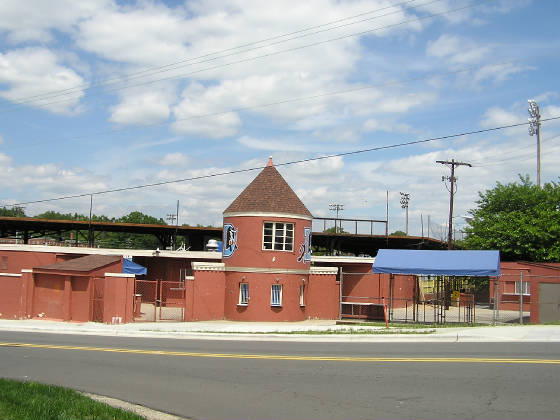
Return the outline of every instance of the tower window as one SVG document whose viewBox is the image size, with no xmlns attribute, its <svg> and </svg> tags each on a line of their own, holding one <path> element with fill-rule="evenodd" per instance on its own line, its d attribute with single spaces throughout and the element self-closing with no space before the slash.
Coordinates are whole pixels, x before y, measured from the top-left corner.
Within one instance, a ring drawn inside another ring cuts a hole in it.
<svg viewBox="0 0 560 420">
<path fill-rule="evenodd" d="M 249 301 L 249 284 L 247 283 L 240 283 L 239 286 L 239 300 L 238 304 L 241 305 L 248 305 Z"/>
<path fill-rule="evenodd" d="M 294 223 L 265 222 L 263 226 L 263 250 L 293 251 L 294 235 Z"/>
<path fill-rule="evenodd" d="M 271 288 L 271 306 L 282 306 L 282 285 L 278 284 L 273 284 Z"/>
</svg>

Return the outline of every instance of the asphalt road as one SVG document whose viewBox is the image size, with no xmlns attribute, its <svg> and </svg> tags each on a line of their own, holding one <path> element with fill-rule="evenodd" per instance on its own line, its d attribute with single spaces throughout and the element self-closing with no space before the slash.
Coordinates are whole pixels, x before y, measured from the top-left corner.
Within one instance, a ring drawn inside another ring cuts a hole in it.
<svg viewBox="0 0 560 420">
<path fill-rule="evenodd" d="M 401 419 L 508 418 L 560 418 L 560 343 L 333 343 L 265 342 L 135 338 L 30 333 L 0 332 L 0 376 L 62 385 L 93 393 L 110 396 L 189 418 L 214 419 L 333 419 L 390 418 Z M 22 343 L 30 346 L 13 346 L 5 343 Z"/>
</svg>

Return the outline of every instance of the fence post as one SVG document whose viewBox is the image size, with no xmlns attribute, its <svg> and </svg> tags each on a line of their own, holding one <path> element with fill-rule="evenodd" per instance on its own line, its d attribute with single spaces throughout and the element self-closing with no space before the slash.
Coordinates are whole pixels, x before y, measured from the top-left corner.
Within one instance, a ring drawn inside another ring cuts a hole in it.
<svg viewBox="0 0 560 420">
<path fill-rule="evenodd" d="M 389 279 L 389 321 L 393 321 L 393 286 L 394 276 L 391 272 Z"/>
<path fill-rule="evenodd" d="M 339 272 L 340 272 L 339 283 L 339 320 L 343 319 L 342 318 L 342 309 L 343 303 L 342 305 L 343 291 L 343 269 L 344 268 L 340 267 Z"/>
<path fill-rule="evenodd" d="M 496 302 L 497 290 L 498 277 L 494 277 L 492 281 L 493 281 L 494 285 L 493 290 L 493 297 L 492 295 L 493 303 L 493 312 L 492 325 L 495 325 L 496 323 L 496 307 L 497 303 Z"/>
<path fill-rule="evenodd" d="M 498 322 L 500 317 L 500 296 L 501 298 L 500 291 L 500 277 L 498 277 L 498 279 L 496 291 L 496 295 L 497 295 L 495 300 L 496 314 L 496 322 Z"/>
<path fill-rule="evenodd" d="M 408 317 L 407 319 L 408 313 L 408 300 L 406 300 L 405 303 L 405 323 L 409 322 L 408 321 Z"/>
<path fill-rule="evenodd" d="M 520 271 L 520 324 L 523 325 L 523 273 L 524 272 Z"/>
</svg>

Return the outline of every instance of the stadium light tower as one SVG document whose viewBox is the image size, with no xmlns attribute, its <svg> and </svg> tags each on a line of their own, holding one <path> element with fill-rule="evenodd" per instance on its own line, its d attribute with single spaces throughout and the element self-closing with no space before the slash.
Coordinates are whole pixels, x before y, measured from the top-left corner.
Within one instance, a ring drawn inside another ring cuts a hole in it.
<svg viewBox="0 0 560 420">
<path fill-rule="evenodd" d="M 338 233 L 337 222 L 338 217 L 339 215 L 339 211 L 340 211 L 344 210 L 344 206 L 343 204 L 335 203 L 331 203 L 333 204 L 329 204 L 329 210 L 334 211 L 336 211 L 335 228 L 335 233 Z M 340 230 L 342 231 L 342 226 L 340 226 Z"/>
<path fill-rule="evenodd" d="M 405 232 L 408 237 L 408 212 L 410 195 L 411 194 L 407 193 L 400 192 L 401 198 L 400 200 L 401 208 L 406 209 L 406 228 Z"/>
<path fill-rule="evenodd" d="M 529 106 L 528 110 L 530 118 L 528 119 L 529 123 L 528 131 L 530 136 L 536 135 L 537 141 L 537 184 L 539 188 L 541 187 L 540 166 L 540 112 L 539 107 L 535 100 L 528 100 Z"/>
</svg>

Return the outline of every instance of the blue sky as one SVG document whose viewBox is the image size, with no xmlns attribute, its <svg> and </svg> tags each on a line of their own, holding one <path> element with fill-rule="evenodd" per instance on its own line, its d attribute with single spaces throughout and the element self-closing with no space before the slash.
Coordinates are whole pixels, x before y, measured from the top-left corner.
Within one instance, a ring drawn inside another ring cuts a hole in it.
<svg viewBox="0 0 560 420">
<path fill-rule="evenodd" d="M 264 166 L 271 155 L 276 164 L 527 122 L 527 99 L 538 100 L 543 118 L 560 117 L 560 41 L 558 23 L 560 4 L 555 0 L 466 1 L 462 0 L 261 2 L 257 1 L 137 1 L 88 0 L 4 1 L 0 5 L 0 206 Z M 405 229 L 399 192 L 409 192 L 409 233 L 421 234 L 420 219 L 430 217 L 431 237 L 443 237 L 448 211 L 449 194 L 441 180 L 450 170 L 435 161 L 453 159 L 474 165 L 457 169 L 456 216 L 474 207 L 479 192 L 518 179 L 518 174 L 528 174 L 536 182 L 536 141 L 524 126 L 445 140 L 277 167 L 315 216 L 329 217 L 329 203 L 345 204 L 341 217 L 385 219 L 386 190 L 389 194 L 390 231 Z M 250 172 L 94 196 L 93 213 L 117 217 L 138 210 L 161 218 L 174 211 L 180 200 L 180 223 L 221 225 L 222 212 L 257 173 Z M 543 182 L 559 181 L 560 119 L 542 125 L 541 175 Z M 89 213 L 89 197 L 24 205 L 28 216 L 48 210 Z"/>
</svg>

